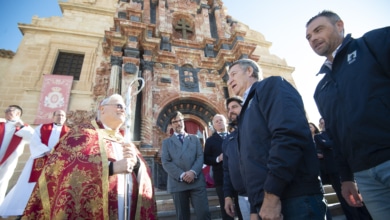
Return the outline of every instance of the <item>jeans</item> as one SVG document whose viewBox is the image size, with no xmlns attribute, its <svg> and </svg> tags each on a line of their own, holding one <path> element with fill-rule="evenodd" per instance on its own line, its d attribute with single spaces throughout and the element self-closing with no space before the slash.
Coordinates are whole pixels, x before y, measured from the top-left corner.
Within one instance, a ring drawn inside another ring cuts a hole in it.
<svg viewBox="0 0 390 220">
<path fill-rule="evenodd" d="M 243 220 L 249 220 L 250 218 L 250 204 L 248 200 L 248 197 L 242 196 L 238 196 L 238 199 L 239 205 Z"/>
<path fill-rule="evenodd" d="M 284 219 L 295 220 L 324 220 L 327 208 L 327 205 L 324 196 L 321 194 L 317 195 L 310 195 L 291 198 L 282 200 L 282 212 Z"/>
<path fill-rule="evenodd" d="M 376 220 L 389 219 L 390 213 L 390 160 L 387 161 L 372 168 L 354 173 L 355 179 L 357 183 L 359 191 L 361 193 L 364 202 L 372 218 Z"/>
</svg>

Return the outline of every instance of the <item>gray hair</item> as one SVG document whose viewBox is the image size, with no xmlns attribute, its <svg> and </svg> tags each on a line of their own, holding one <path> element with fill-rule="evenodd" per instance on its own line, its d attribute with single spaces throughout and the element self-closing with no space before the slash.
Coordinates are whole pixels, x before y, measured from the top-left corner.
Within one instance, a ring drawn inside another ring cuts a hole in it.
<svg viewBox="0 0 390 220">
<path fill-rule="evenodd" d="M 123 100 L 123 97 L 121 95 L 117 94 L 114 94 L 102 100 L 99 104 L 97 111 L 97 120 L 101 121 L 100 120 L 100 107 L 106 105 L 113 99 L 118 99 Z"/>
<path fill-rule="evenodd" d="M 250 59 L 240 59 L 232 63 L 229 67 L 229 69 L 233 67 L 233 66 L 238 64 L 242 70 L 246 70 L 249 66 L 250 67 L 253 69 L 253 77 L 258 80 L 262 80 L 263 78 L 263 73 L 261 67 L 254 61 Z"/>
</svg>

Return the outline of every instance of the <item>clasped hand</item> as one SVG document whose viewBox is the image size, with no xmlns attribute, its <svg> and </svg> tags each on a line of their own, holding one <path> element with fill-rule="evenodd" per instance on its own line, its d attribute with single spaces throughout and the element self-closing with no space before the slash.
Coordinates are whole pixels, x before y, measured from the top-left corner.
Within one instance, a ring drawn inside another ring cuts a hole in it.
<svg viewBox="0 0 390 220">
<path fill-rule="evenodd" d="M 188 183 L 192 183 L 194 181 L 195 175 L 192 171 L 186 171 L 183 177 L 182 176 L 182 180 Z"/>
<path fill-rule="evenodd" d="M 130 173 L 133 171 L 133 167 L 137 164 L 137 154 L 135 148 L 136 148 L 134 144 L 132 143 L 124 143 L 122 144 L 123 150 L 123 159 L 114 162 L 113 167 L 114 174 L 125 173 Z"/>
</svg>

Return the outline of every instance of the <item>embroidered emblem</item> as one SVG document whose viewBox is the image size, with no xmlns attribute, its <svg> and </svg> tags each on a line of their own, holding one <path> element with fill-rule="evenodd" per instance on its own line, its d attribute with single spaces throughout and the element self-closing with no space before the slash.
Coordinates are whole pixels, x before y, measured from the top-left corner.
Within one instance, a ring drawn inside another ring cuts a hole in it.
<svg viewBox="0 0 390 220">
<path fill-rule="evenodd" d="M 51 92 L 46 96 L 45 95 L 44 101 L 44 105 L 45 107 L 54 108 L 59 108 L 64 106 L 65 104 L 65 100 L 62 94 L 61 93 L 61 88 L 59 87 L 53 87 Z"/>
<path fill-rule="evenodd" d="M 353 53 L 348 54 L 347 59 L 348 63 L 350 64 L 354 62 L 356 60 L 357 54 L 356 50 L 352 52 Z"/>
</svg>

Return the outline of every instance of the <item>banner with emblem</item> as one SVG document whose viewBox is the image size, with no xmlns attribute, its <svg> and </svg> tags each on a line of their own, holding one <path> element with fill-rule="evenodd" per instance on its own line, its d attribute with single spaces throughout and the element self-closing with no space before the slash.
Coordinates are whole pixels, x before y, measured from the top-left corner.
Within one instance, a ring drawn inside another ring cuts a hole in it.
<svg viewBox="0 0 390 220">
<path fill-rule="evenodd" d="M 61 75 L 53 75 L 49 74 L 44 76 L 43 82 L 39 104 L 37 114 L 33 124 L 52 123 L 52 116 L 54 111 L 61 110 L 67 111 L 68 107 L 70 93 L 73 81 L 73 76 Z"/>
</svg>

